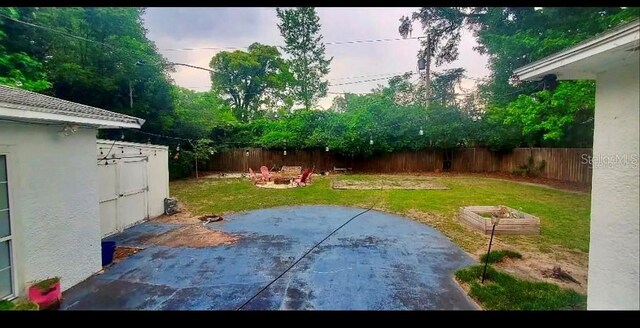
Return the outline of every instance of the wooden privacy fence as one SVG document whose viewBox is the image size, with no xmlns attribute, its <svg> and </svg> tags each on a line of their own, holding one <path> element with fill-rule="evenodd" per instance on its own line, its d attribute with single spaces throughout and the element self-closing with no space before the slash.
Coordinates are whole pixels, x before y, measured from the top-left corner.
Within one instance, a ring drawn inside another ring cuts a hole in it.
<svg viewBox="0 0 640 328">
<path fill-rule="evenodd" d="M 508 153 L 493 152 L 485 148 L 475 148 L 457 148 L 448 152 L 435 149 L 427 149 L 416 151 L 403 151 L 364 158 L 345 156 L 319 149 L 309 150 L 288 150 L 285 157 L 283 150 L 272 150 L 256 148 L 231 149 L 211 156 L 208 167 L 209 171 L 232 172 L 247 172 L 249 167 L 255 170 L 264 165 L 270 168 L 291 165 L 307 167 L 315 166 L 316 172 L 331 171 L 334 167 L 351 168 L 353 172 L 384 173 L 432 172 L 437 169 L 445 169 L 450 167 L 451 172 L 490 172 L 513 173 L 522 165 L 526 165 L 531 156 L 538 167 L 543 160 L 546 166 L 540 173 L 541 177 L 558 180 L 590 184 L 592 171 L 587 162 L 592 153 L 591 148 L 517 148 Z"/>
</svg>

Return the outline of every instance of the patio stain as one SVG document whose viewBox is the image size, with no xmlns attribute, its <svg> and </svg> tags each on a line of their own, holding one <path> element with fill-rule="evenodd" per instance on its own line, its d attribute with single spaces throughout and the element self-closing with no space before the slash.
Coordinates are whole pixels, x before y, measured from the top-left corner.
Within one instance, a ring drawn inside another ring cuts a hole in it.
<svg viewBox="0 0 640 328">
<path fill-rule="evenodd" d="M 186 247 L 201 248 L 232 244 L 238 241 L 239 237 L 225 232 L 212 229 L 205 227 L 201 224 L 191 224 L 189 225 L 184 225 L 178 228 L 170 230 L 161 234 L 144 239 L 142 242 L 146 244 L 158 244 L 173 247 Z"/>
<path fill-rule="evenodd" d="M 361 213 L 364 209 L 328 206 L 297 206 L 266 209 L 229 215 L 222 222 L 209 224 L 226 233 L 239 236 L 239 240 L 233 244 L 199 248 L 154 244 L 116 264 L 101 275 L 97 275 L 66 291 L 62 309 L 110 309 L 235 310 L 284 272 L 298 259 L 317 243 L 354 215 Z M 315 249 L 245 306 L 245 310 L 295 309 L 394 310 L 423 309 L 476 309 L 470 300 L 453 282 L 452 275 L 455 270 L 473 263 L 472 259 L 440 233 L 426 226 L 402 217 L 371 210 L 353 220 Z M 131 229 L 148 236 L 152 230 L 159 235 L 168 230 L 163 226 L 139 227 L 154 223 L 143 223 L 124 232 L 113 238 L 123 240 L 137 240 Z"/>
</svg>

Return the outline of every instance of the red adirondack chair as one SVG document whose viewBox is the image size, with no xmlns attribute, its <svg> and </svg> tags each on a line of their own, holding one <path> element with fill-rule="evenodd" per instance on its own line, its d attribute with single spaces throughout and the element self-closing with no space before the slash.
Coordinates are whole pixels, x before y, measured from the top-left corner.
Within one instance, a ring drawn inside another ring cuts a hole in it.
<svg viewBox="0 0 640 328">
<path fill-rule="evenodd" d="M 313 165 L 310 171 L 307 179 L 309 184 L 310 183 L 312 182 L 312 176 L 314 172 L 315 168 L 315 164 L 314 167 Z"/>
<path fill-rule="evenodd" d="M 307 168 L 304 171 L 300 177 L 295 179 L 294 182 L 297 186 L 300 186 L 302 184 L 306 185 L 308 177 L 311 171 L 311 170 Z"/>
<path fill-rule="evenodd" d="M 254 183 L 254 185 L 262 181 L 262 178 L 257 176 L 254 171 L 250 168 L 249 169 L 249 173 L 253 183 Z"/>
<path fill-rule="evenodd" d="M 261 166 L 260 169 L 262 176 L 263 181 L 267 182 L 271 180 L 271 175 L 268 168 L 265 166 Z"/>
</svg>

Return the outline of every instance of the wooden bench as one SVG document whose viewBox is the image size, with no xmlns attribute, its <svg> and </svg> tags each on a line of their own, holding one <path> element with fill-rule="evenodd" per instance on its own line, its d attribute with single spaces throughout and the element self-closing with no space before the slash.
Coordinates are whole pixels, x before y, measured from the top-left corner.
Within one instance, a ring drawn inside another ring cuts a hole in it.
<svg viewBox="0 0 640 328">
<path fill-rule="evenodd" d="M 339 168 L 334 166 L 334 167 L 333 171 L 336 172 L 341 172 L 346 173 L 351 171 L 353 169 L 349 168 Z"/>
</svg>

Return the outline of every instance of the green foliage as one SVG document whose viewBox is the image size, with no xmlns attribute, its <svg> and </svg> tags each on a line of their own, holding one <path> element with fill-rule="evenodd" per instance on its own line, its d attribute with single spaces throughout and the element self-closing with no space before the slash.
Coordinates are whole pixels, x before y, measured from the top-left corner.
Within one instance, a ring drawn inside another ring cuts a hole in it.
<svg viewBox="0 0 640 328">
<path fill-rule="evenodd" d="M 519 259 L 523 258 L 521 254 L 517 252 L 509 250 L 494 250 L 489 253 L 489 263 L 496 263 L 501 262 L 506 258 Z M 480 259 L 480 260 L 484 264 L 487 259 L 487 255 L 483 254 Z"/>
<path fill-rule="evenodd" d="M 217 93 L 226 97 L 233 108 L 233 112 L 236 118 L 245 122 L 261 116 L 260 112 L 262 103 L 276 103 L 281 99 L 284 107 L 288 101 L 283 92 L 291 82 L 292 77 L 288 65 L 284 60 L 275 46 L 263 45 L 259 43 L 254 43 L 248 48 L 248 52 L 238 50 L 231 52 L 219 52 L 212 58 L 209 65 L 213 71 L 211 75 L 213 88 Z"/>
<path fill-rule="evenodd" d="M 40 290 L 44 292 L 49 290 L 56 284 L 60 282 L 60 278 L 58 277 L 54 277 L 39 281 L 32 285 L 36 287 Z"/>
<path fill-rule="evenodd" d="M 32 310 L 39 310 L 39 307 L 37 303 L 32 302 L 28 300 L 24 300 L 20 299 L 19 300 L 13 301 L 4 300 L 0 300 L 0 311 L 7 310 L 15 310 L 19 311 Z"/>
<path fill-rule="evenodd" d="M 0 300 L 0 311 L 3 310 L 10 310 L 14 308 L 15 306 L 11 301 L 5 300 Z"/>
<path fill-rule="evenodd" d="M 483 265 L 476 265 L 457 271 L 455 275 L 457 279 L 470 285 L 469 295 L 480 302 L 485 309 L 493 310 L 586 310 L 586 296 L 569 289 L 563 289 L 554 284 L 543 282 L 533 282 L 516 278 L 506 273 L 498 271 L 489 265 L 486 274 L 484 284 L 480 283 L 484 267 Z"/>
<path fill-rule="evenodd" d="M 6 18 L 0 18 L 0 84 L 21 88 L 32 91 L 43 91 L 53 86 L 47 79 L 47 75 L 43 68 L 43 64 L 35 58 L 23 51 L 12 51 L 4 45 L 10 42 L 7 32 L 12 30 L 5 25 Z M 0 14 L 19 20 L 21 16 L 17 9 L 12 7 L 0 7 Z"/>
<path fill-rule="evenodd" d="M 16 302 L 14 307 L 13 310 L 24 311 L 35 311 L 39 310 L 39 305 L 36 303 L 26 300 L 20 300 Z"/>
<path fill-rule="evenodd" d="M 184 178 L 189 177 L 195 172 L 195 157 L 193 151 L 185 150 L 178 151 L 170 149 L 169 154 L 169 161 L 168 165 L 169 171 L 169 179 L 172 180 Z"/>
<path fill-rule="evenodd" d="M 399 31 L 405 37 L 412 32 L 411 21 L 419 21 L 425 34 L 430 33 L 432 42 L 430 51 L 436 58 L 436 64 L 440 65 L 456 59 L 458 55 L 457 46 L 460 41 L 460 32 L 464 27 L 472 30 L 478 43 L 476 51 L 489 56 L 490 80 L 479 85 L 479 96 L 486 105 L 485 125 L 478 136 L 483 143 L 495 150 L 506 150 L 519 146 L 590 147 L 593 133 L 594 82 L 560 82 L 556 90 L 543 90 L 538 82 L 517 82 L 512 74 L 515 69 L 564 49 L 615 26 L 640 17 L 640 9 L 635 7 L 463 7 L 437 8 L 425 7 L 413 13 L 412 18 L 402 16 Z"/>
<path fill-rule="evenodd" d="M 290 57 L 289 63 L 294 79 L 291 89 L 293 99 L 303 104 L 305 109 L 311 109 L 318 99 L 325 96 L 327 92 L 328 82 L 321 79 L 330 72 L 329 66 L 333 58 L 325 59 L 325 49 L 320 32 L 321 27 L 317 13 L 313 7 L 297 7 L 289 9 L 276 8 L 277 15 L 280 20 L 278 27 L 285 42 L 283 49 Z"/>
</svg>

